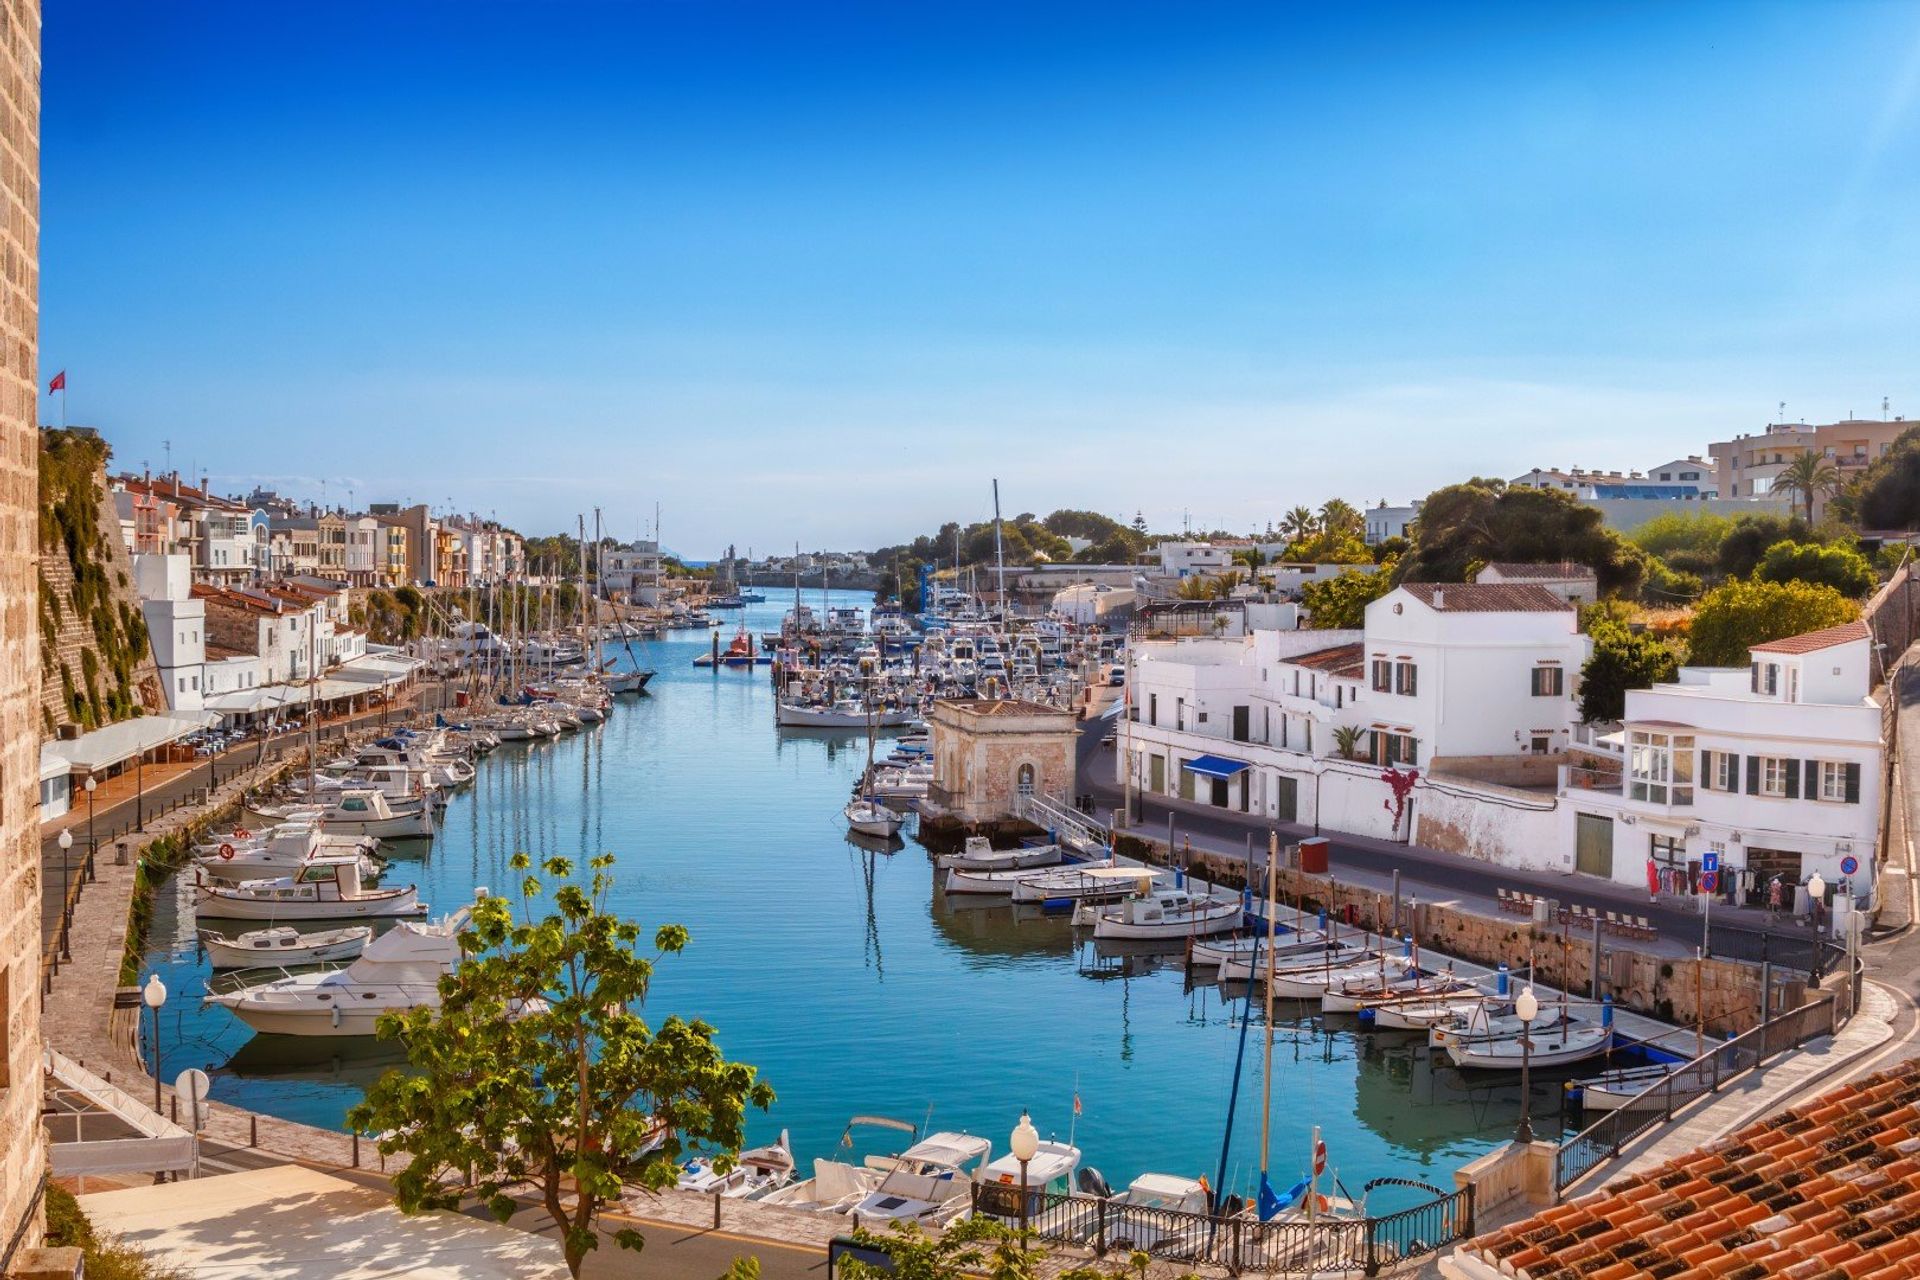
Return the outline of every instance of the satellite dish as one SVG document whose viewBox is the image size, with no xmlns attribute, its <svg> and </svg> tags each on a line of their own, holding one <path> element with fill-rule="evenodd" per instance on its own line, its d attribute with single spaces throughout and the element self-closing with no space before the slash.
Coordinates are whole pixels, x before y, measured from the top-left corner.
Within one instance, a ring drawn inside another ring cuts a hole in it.
<svg viewBox="0 0 1920 1280">
<path fill-rule="evenodd" d="M 175 1094 L 184 1104 L 186 1127 L 196 1133 L 202 1126 L 206 1117 L 206 1102 L 210 1089 L 210 1079 L 206 1071 L 196 1068 L 189 1068 L 179 1074 L 174 1083 Z"/>
</svg>

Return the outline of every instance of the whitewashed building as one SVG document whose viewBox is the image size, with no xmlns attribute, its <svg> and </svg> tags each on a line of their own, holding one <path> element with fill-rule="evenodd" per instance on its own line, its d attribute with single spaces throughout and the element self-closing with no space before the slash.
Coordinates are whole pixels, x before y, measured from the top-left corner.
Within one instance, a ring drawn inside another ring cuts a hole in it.
<svg viewBox="0 0 1920 1280">
<path fill-rule="evenodd" d="M 1233 567 L 1234 562 L 1229 548 L 1202 541 L 1180 541 L 1168 540 L 1157 544 L 1161 575 L 1182 579 L 1194 576 L 1209 576 L 1222 574 Z"/>
<path fill-rule="evenodd" d="M 1473 578 L 1477 584 L 1530 584 L 1544 587 L 1560 598 L 1574 604 L 1592 604 L 1599 598 L 1597 578 L 1593 569 L 1586 565 L 1565 561 L 1561 562 L 1491 562 L 1483 566 Z"/>
<path fill-rule="evenodd" d="M 659 544 L 653 540 L 639 540 L 624 546 L 607 551 L 604 558 L 602 591 L 610 598 L 647 606 L 659 605 L 664 597 L 665 581 Z"/>
<path fill-rule="evenodd" d="M 1793 888 L 1817 872 L 1829 885 L 1845 885 L 1864 900 L 1873 885 L 1883 762 L 1881 707 L 1869 696 L 1874 684 L 1872 638 L 1864 623 L 1856 622 L 1753 647 L 1747 669 L 1682 668 L 1678 682 L 1627 692 L 1623 728 L 1581 749 L 1562 790 L 1573 816 L 1572 844 L 1576 869 L 1628 883 L 1647 884 L 1656 877 L 1662 892 L 1696 892 L 1709 854 L 1718 862 L 1716 892 L 1737 902 L 1763 904 L 1775 879 L 1784 887 L 1783 907 L 1794 907 Z"/>
<path fill-rule="evenodd" d="M 135 583 L 158 675 L 166 696 L 169 710 L 200 710 L 205 695 L 206 635 L 205 601 L 192 596 L 192 564 L 186 554 L 141 553 L 131 557 Z"/>
<path fill-rule="evenodd" d="M 1406 505 L 1389 505 L 1383 500 L 1380 504 L 1364 511 L 1364 540 L 1366 545 L 1373 546 L 1393 537 L 1407 538 L 1425 500 L 1418 500 Z"/>
</svg>

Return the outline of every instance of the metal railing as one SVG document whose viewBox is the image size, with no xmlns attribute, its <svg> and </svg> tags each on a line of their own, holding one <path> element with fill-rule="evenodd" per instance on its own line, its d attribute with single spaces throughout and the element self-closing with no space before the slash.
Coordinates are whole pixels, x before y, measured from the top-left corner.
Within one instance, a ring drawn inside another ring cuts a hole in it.
<svg viewBox="0 0 1920 1280">
<path fill-rule="evenodd" d="M 1677 1110 L 1699 1098 L 1718 1092 L 1725 1084 L 1812 1039 L 1835 1032 L 1838 1006 L 1830 993 L 1712 1047 L 1693 1060 L 1677 1065 L 1663 1077 L 1561 1144 L 1556 1156 L 1555 1186 L 1563 1192 L 1600 1165 L 1619 1156 L 1625 1145 L 1652 1129 L 1671 1120 Z"/>
<path fill-rule="evenodd" d="M 1312 1221 L 1292 1216 L 1264 1223 L 1246 1214 L 1218 1216 L 1100 1197 L 1029 1191 L 1027 1227 L 1035 1239 L 1087 1248 L 1097 1255 L 1142 1253 L 1177 1263 L 1219 1266 L 1232 1273 L 1300 1274 L 1359 1271 L 1371 1275 L 1469 1237 L 1473 1230 L 1473 1188 L 1469 1186 L 1417 1206 L 1385 1215 L 1359 1217 L 1321 1216 Z M 1010 1186 L 974 1184 L 972 1209 L 1019 1226 L 1020 1191 Z"/>
</svg>

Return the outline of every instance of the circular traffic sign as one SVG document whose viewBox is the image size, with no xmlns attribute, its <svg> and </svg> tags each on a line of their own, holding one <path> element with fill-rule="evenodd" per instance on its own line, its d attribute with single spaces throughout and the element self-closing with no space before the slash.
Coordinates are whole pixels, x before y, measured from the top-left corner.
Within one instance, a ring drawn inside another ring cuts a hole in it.
<svg viewBox="0 0 1920 1280">
<path fill-rule="evenodd" d="M 1708 871 L 1701 874 L 1699 882 L 1701 892 L 1710 894 L 1717 891 L 1717 872 Z"/>
<path fill-rule="evenodd" d="M 1847 855 L 1840 861 L 1840 869 L 1843 875 L 1851 876 L 1857 873 L 1859 866 L 1858 859 L 1851 855 Z"/>
</svg>

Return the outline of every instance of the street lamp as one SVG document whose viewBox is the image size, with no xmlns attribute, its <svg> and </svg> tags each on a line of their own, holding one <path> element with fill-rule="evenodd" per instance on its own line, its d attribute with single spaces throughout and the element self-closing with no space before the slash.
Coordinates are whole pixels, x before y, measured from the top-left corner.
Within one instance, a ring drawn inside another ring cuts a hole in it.
<svg viewBox="0 0 1920 1280">
<path fill-rule="evenodd" d="M 1816 935 L 1819 931 L 1821 919 L 1821 911 L 1827 886 L 1823 878 L 1816 872 L 1811 877 L 1806 885 L 1810 898 L 1811 916 Z"/>
<path fill-rule="evenodd" d="M 161 1058 L 160 1035 L 160 1011 L 167 998 L 167 989 L 157 973 L 151 973 L 142 990 L 142 1001 L 153 1015 L 154 1101 L 154 1109 L 157 1115 L 161 1112 Z"/>
<path fill-rule="evenodd" d="M 1028 1246 L 1029 1203 L 1028 1196 L 1028 1165 L 1038 1152 L 1039 1136 L 1024 1108 L 1020 1118 L 1010 1137 L 1010 1149 L 1020 1166 L 1020 1216 L 1021 1248 L 1024 1253 Z"/>
<path fill-rule="evenodd" d="M 86 795 L 88 807 L 88 847 L 90 857 L 97 854 L 97 845 L 94 833 L 94 793 L 98 782 L 93 775 L 89 773 L 84 781 L 84 788 Z"/>
<path fill-rule="evenodd" d="M 1539 1003 L 1530 984 L 1521 993 L 1515 1002 L 1515 1012 L 1522 1025 L 1521 1046 L 1523 1051 L 1521 1111 L 1515 1140 L 1523 1144 L 1532 1142 L 1534 1136 L 1530 1121 L 1530 1052 L 1531 1048 L 1530 1029 L 1539 1012 Z"/>
<path fill-rule="evenodd" d="M 70 830 L 63 828 L 58 837 L 57 843 L 61 853 L 62 886 L 61 909 L 62 922 L 61 939 L 63 958 L 70 960 L 70 951 L 68 947 L 67 909 L 69 882 L 68 857 L 73 841 Z"/>
</svg>

